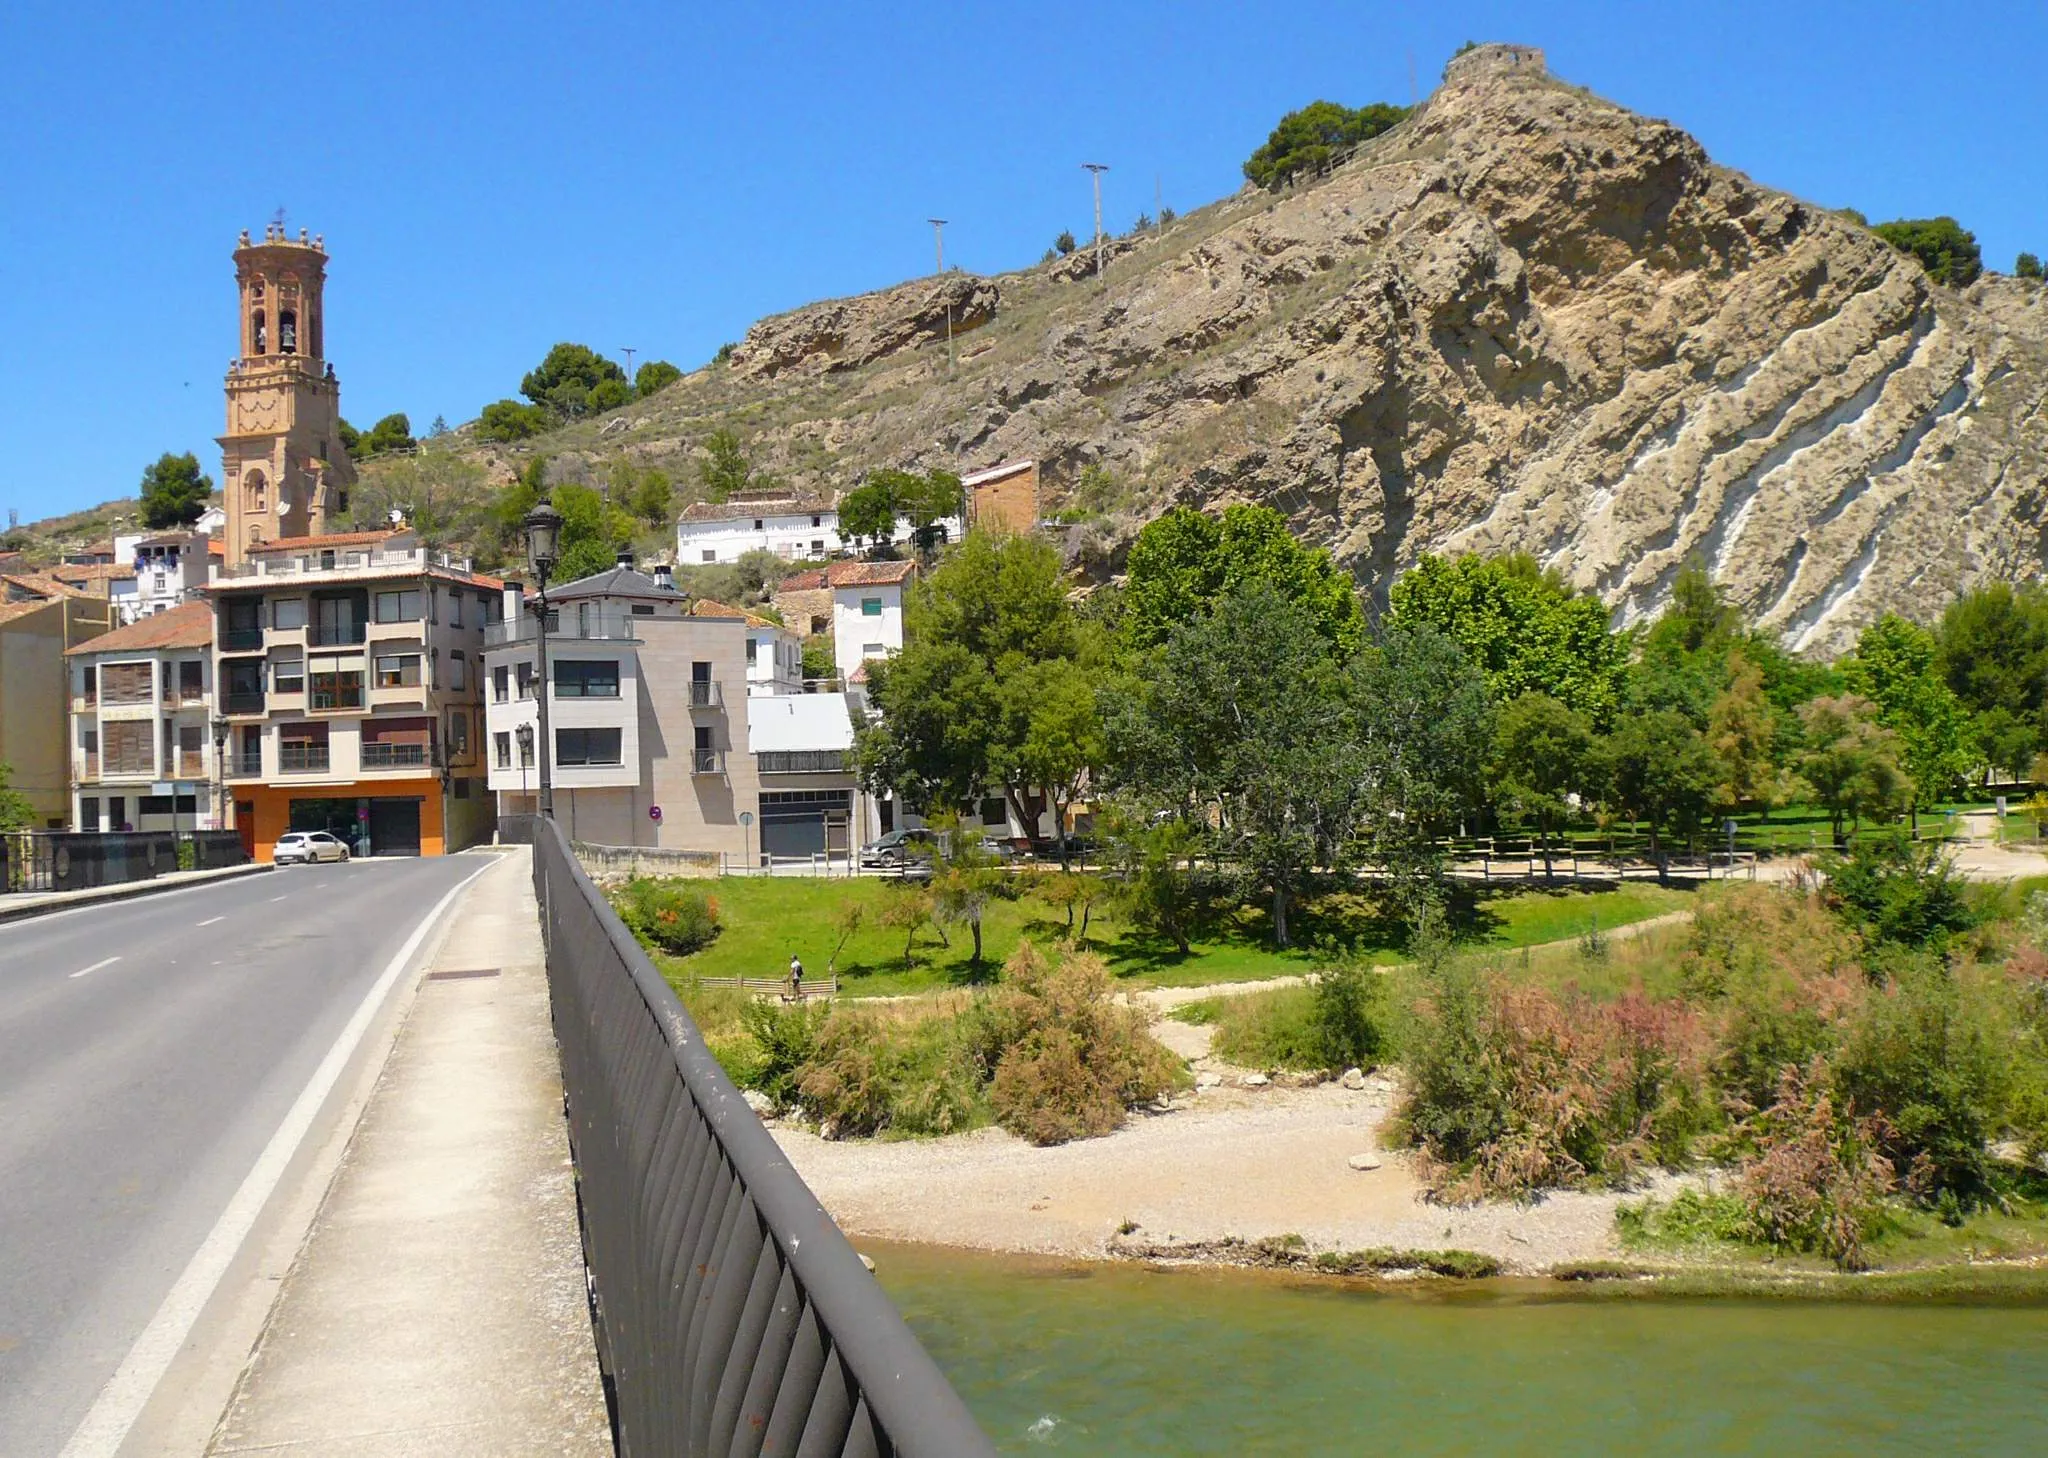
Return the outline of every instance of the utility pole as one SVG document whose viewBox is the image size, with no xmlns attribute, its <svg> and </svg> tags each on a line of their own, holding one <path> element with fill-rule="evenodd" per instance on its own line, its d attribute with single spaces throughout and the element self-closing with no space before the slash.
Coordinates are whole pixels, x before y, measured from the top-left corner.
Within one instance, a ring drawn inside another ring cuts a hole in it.
<svg viewBox="0 0 2048 1458">
<path fill-rule="evenodd" d="M 1155 232 L 1163 231 L 1164 224 L 1163 215 L 1163 186 L 1160 174 L 1155 173 L 1155 207 L 1154 212 Z"/>
<path fill-rule="evenodd" d="M 944 263 L 943 246 L 943 229 L 948 220 L 934 217 L 927 220 L 934 228 L 937 271 L 943 288 Z M 945 299 L 946 319 L 946 336 L 949 371 L 953 368 L 954 360 L 953 332 L 950 295 Z"/>
<path fill-rule="evenodd" d="M 621 351 L 626 359 L 626 373 L 629 384 L 633 377 L 632 359 L 637 350 L 633 348 L 622 347 Z"/>
<path fill-rule="evenodd" d="M 1091 163 L 1080 164 L 1092 174 L 1094 205 L 1094 225 L 1095 271 L 1099 280 L 1102 274 L 1102 252 L 1103 238 L 1100 179 L 1101 174 L 1109 169 L 1108 164 Z"/>
</svg>

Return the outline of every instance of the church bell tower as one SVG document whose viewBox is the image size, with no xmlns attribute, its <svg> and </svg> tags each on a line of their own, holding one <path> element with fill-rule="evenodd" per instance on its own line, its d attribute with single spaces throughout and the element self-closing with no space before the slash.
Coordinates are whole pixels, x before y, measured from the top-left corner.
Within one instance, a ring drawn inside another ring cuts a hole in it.
<svg viewBox="0 0 2048 1458">
<path fill-rule="evenodd" d="M 227 563 L 240 564 L 250 548 L 272 540 L 322 534 L 345 508 L 354 473 L 340 437 L 339 385 L 332 367 L 324 361 L 323 285 L 327 255 L 321 237 L 289 239 L 281 222 L 268 226 L 260 243 L 241 233 L 234 257 L 240 304 L 240 349 L 226 376 L 227 431 L 222 437 Z"/>
</svg>

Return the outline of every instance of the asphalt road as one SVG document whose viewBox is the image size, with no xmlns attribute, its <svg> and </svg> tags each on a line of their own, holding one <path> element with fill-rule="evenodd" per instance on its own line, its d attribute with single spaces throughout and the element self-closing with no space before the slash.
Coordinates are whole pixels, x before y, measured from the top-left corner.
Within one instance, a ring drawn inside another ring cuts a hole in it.
<svg viewBox="0 0 2048 1458">
<path fill-rule="evenodd" d="M 336 864 L 291 869 L 0 926 L 0 1456 L 42 1458 L 60 1451 L 166 1296 L 379 974 L 442 895 L 479 866 L 473 857 Z"/>
</svg>

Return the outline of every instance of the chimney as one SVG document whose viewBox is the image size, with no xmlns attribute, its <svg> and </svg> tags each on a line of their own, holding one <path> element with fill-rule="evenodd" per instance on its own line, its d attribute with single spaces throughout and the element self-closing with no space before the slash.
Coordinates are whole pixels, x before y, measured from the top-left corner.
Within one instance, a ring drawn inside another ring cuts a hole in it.
<svg viewBox="0 0 2048 1458">
<path fill-rule="evenodd" d="M 635 566 L 636 558 L 634 551 L 629 546 L 618 551 L 616 561 L 618 566 L 622 568 L 631 569 Z"/>
<path fill-rule="evenodd" d="M 654 581 L 658 589 L 667 592 L 675 592 L 675 587 L 672 566 L 665 562 L 654 565 L 653 573 Z"/>
<path fill-rule="evenodd" d="M 523 602 L 523 588 L 519 582 L 507 580 L 503 590 L 503 617 L 505 621 L 515 623 L 520 621 Z"/>
</svg>

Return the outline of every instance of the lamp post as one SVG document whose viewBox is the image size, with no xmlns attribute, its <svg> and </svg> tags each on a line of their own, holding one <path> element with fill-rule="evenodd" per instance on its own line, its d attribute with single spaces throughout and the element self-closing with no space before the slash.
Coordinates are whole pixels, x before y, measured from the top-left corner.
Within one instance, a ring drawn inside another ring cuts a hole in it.
<svg viewBox="0 0 2048 1458">
<path fill-rule="evenodd" d="M 225 752 L 230 726 L 224 717 L 216 715 L 210 720 L 215 752 L 213 768 L 216 791 L 216 829 L 225 829 L 227 787 L 226 783 L 227 769 Z"/>
<path fill-rule="evenodd" d="M 527 792 L 527 772 L 533 761 L 535 732 L 533 724 L 521 722 L 515 729 L 515 737 L 518 748 L 521 777 L 521 792 L 523 800 Z"/>
<path fill-rule="evenodd" d="M 538 590 L 534 606 L 537 622 L 538 682 L 536 696 L 539 749 L 538 770 L 538 810 L 543 817 L 553 818 L 549 716 L 548 625 L 547 584 L 558 557 L 561 514 L 545 499 L 541 499 L 524 518 L 528 564 L 537 581 Z"/>
</svg>

